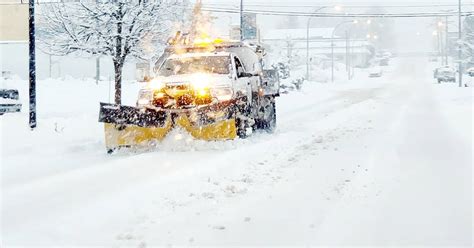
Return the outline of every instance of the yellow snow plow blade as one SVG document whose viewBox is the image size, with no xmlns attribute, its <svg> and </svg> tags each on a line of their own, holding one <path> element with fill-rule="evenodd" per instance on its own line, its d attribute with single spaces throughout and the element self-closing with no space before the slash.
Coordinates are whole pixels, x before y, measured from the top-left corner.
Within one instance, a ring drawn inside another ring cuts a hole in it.
<svg viewBox="0 0 474 248">
<path fill-rule="evenodd" d="M 107 151 L 112 153 L 115 149 L 123 147 L 147 147 L 163 140 L 173 128 L 181 128 L 187 132 L 196 139 L 211 141 L 212 140 L 224 140 L 235 139 L 237 135 L 236 119 L 228 115 L 225 111 L 208 109 L 203 112 L 198 112 L 191 110 L 181 111 L 140 109 L 134 107 L 117 105 L 113 104 L 101 103 L 99 117 L 99 121 L 104 123 L 105 138 Z"/>
<path fill-rule="evenodd" d="M 126 126 L 107 123 L 104 124 L 105 130 L 105 137 L 106 145 L 107 149 L 113 149 L 121 147 L 130 147 L 143 145 L 144 146 L 148 145 L 152 141 L 158 140 L 158 141 L 163 139 L 171 129 L 171 121 L 169 124 L 164 127 L 143 127 L 132 125 L 126 125 Z"/>
<path fill-rule="evenodd" d="M 147 147 L 150 143 L 162 141 L 171 130 L 176 126 L 178 126 L 190 133 L 193 137 L 197 139 L 210 141 L 213 140 L 226 140 L 235 139 L 237 135 L 235 119 L 224 120 L 204 126 L 194 126 L 185 115 L 178 117 L 175 121 L 175 126 L 170 119 L 164 127 L 143 127 L 132 125 L 120 125 L 109 123 L 104 123 L 105 127 L 105 136 L 106 146 L 108 150 L 111 150 L 122 147 Z"/>
<path fill-rule="evenodd" d="M 193 126 L 192 124 L 186 116 L 181 116 L 176 120 L 176 124 L 184 129 L 191 134 L 194 138 L 204 140 L 221 140 L 234 139 L 237 137 L 237 133 L 236 128 L 235 119 L 224 120 L 211 124 L 203 126 Z"/>
</svg>

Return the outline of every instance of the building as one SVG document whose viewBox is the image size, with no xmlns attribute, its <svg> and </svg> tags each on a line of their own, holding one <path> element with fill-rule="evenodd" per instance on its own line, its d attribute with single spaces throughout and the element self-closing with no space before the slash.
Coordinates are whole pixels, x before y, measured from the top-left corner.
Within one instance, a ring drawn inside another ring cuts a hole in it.
<svg viewBox="0 0 474 248">
<path fill-rule="evenodd" d="M 21 0 L 0 0 L 0 41 L 23 42 L 28 41 L 28 4 L 22 4 Z"/>
<path fill-rule="evenodd" d="M 367 67 L 373 55 L 373 44 L 364 39 L 346 39 L 345 37 L 333 36 L 334 28 L 309 28 L 309 53 L 311 61 L 316 58 L 322 58 L 331 59 L 333 52 L 336 61 L 345 61 L 349 56 L 351 65 L 355 67 Z M 289 57 L 298 57 L 301 62 L 305 62 L 306 58 L 307 42 L 307 29 L 274 29 L 263 33 L 261 38 L 263 43 L 271 47 L 271 51 L 277 49 L 284 53 L 280 54 Z"/>
</svg>

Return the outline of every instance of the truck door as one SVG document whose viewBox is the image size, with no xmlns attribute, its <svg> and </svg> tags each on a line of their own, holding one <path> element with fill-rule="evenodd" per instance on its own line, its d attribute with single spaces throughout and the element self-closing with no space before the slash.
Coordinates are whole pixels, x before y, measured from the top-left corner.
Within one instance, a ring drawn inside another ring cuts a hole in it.
<svg viewBox="0 0 474 248">
<path fill-rule="evenodd" d="M 252 98 L 252 91 L 251 78 L 240 75 L 245 72 L 245 67 L 244 69 L 243 65 L 239 59 L 235 56 L 233 61 L 235 65 L 236 71 L 236 79 L 237 77 L 236 84 L 236 88 L 242 92 L 243 94 L 247 95 L 249 102 Z"/>
</svg>

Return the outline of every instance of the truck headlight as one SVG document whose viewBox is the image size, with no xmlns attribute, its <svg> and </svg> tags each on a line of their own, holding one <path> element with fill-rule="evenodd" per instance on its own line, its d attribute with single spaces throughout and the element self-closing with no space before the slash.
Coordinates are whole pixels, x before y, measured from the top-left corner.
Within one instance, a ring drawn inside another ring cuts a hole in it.
<svg viewBox="0 0 474 248">
<path fill-rule="evenodd" d="M 210 84 L 210 80 L 209 75 L 201 73 L 193 75 L 191 82 L 193 88 L 197 91 L 204 89 L 209 88 Z"/>
<path fill-rule="evenodd" d="M 205 98 L 210 96 L 210 94 L 209 89 L 203 88 L 201 89 L 197 89 L 195 92 L 196 96 L 200 98 Z"/>
<path fill-rule="evenodd" d="M 220 101 L 226 101 L 231 100 L 233 95 L 233 91 L 232 88 L 228 87 L 220 87 L 218 88 L 213 88 L 211 89 L 211 93 L 212 97 L 216 98 Z"/>
<path fill-rule="evenodd" d="M 156 79 L 151 80 L 148 84 L 148 88 L 155 90 L 160 90 L 164 87 L 164 83 L 160 81 L 161 80 L 154 78 Z"/>
</svg>

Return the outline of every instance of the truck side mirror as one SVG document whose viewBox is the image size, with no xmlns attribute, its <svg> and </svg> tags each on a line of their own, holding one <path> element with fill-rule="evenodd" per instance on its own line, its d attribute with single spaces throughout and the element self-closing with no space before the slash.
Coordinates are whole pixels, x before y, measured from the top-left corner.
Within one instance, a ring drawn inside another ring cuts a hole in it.
<svg viewBox="0 0 474 248">
<path fill-rule="evenodd" d="M 253 71 L 257 73 L 260 73 L 262 71 L 262 67 L 260 63 L 258 62 L 257 62 L 253 64 Z"/>
</svg>

